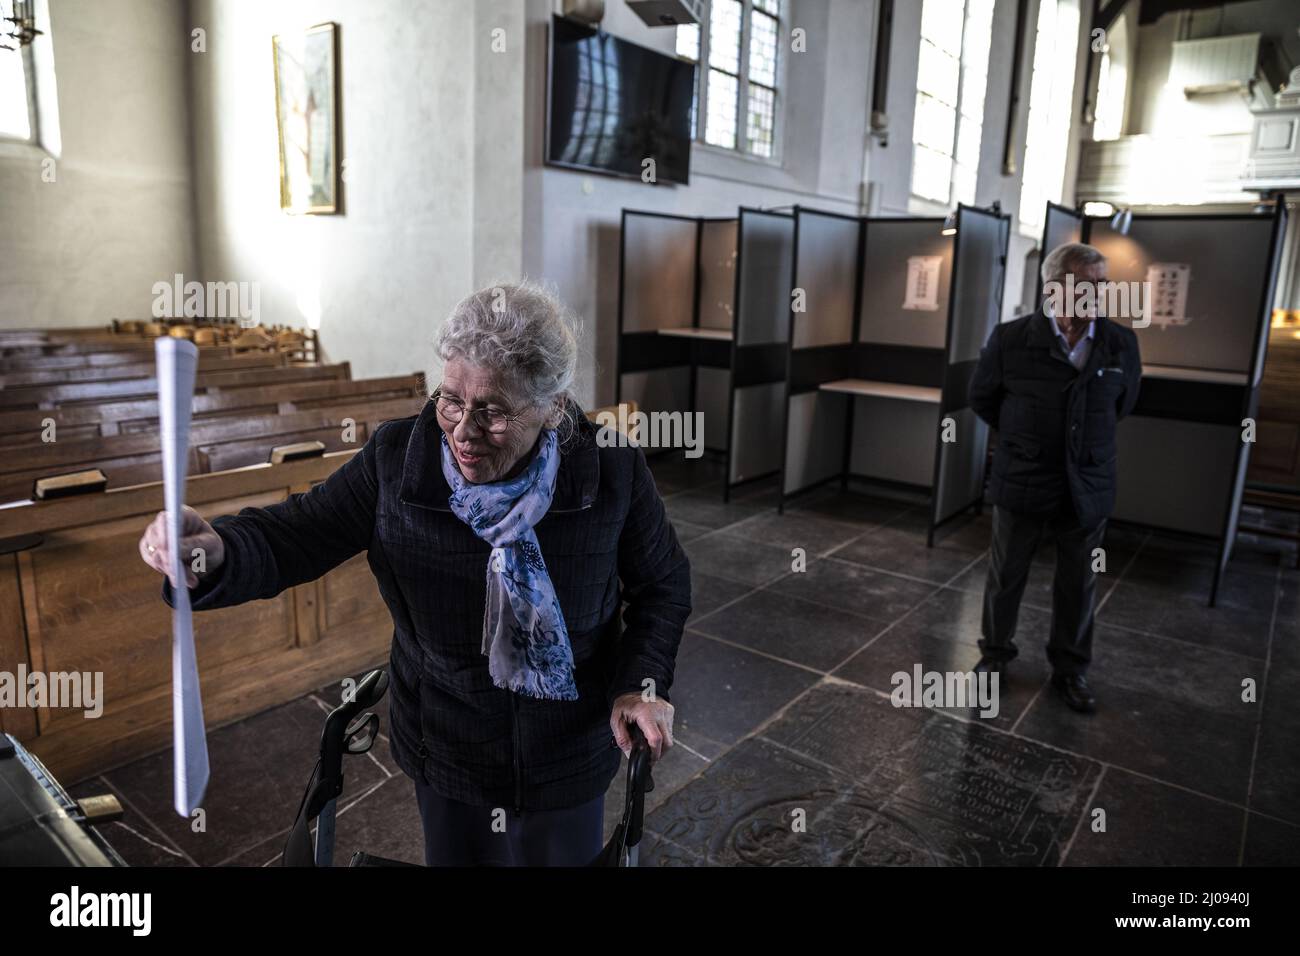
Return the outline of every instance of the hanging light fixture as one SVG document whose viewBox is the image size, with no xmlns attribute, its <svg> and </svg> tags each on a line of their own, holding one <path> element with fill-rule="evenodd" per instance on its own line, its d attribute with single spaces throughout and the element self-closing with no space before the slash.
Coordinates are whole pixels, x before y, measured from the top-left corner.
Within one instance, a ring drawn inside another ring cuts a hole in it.
<svg viewBox="0 0 1300 956">
<path fill-rule="evenodd" d="M 17 50 L 32 43 L 36 36 L 42 35 L 42 31 L 36 28 L 32 0 L 13 0 L 11 16 L 0 19 L 0 49 Z"/>
<path fill-rule="evenodd" d="M 957 212 L 955 210 L 948 213 L 944 220 L 941 230 L 941 234 L 945 236 L 955 235 L 957 231 Z"/>
<path fill-rule="evenodd" d="M 1112 217 L 1110 221 L 1111 228 L 1122 235 L 1128 235 L 1132 220 L 1132 210 L 1126 207 L 1117 211 Z"/>
</svg>

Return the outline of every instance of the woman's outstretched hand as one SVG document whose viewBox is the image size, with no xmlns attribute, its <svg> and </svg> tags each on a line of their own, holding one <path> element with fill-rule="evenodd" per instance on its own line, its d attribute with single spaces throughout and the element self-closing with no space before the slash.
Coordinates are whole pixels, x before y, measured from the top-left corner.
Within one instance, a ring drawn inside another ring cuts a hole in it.
<svg viewBox="0 0 1300 956">
<path fill-rule="evenodd" d="M 673 745 L 672 728 L 674 707 L 666 701 L 656 698 L 647 700 L 638 692 L 630 692 L 615 699 L 612 706 L 611 726 L 616 744 L 626 756 L 630 756 L 632 739 L 628 724 L 636 724 L 644 734 L 655 763 Z"/>
<path fill-rule="evenodd" d="M 206 568 L 204 574 L 210 574 L 218 569 L 224 560 L 224 543 L 209 523 L 192 507 L 185 505 L 182 509 L 180 536 L 180 546 L 187 587 L 192 588 L 197 585 L 199 579 L 193 569 L 192 560 L 195 549 L 202 549 Z M 145 563 L 161 573 L 167 574 L 174 588 L 178 587 L 177 582 L 170 577 L 171 565 L 167 543 L 166 522 L 166 512 L 160 511 L 146 529 L 139 542 L 139 552 Z"/>
</svg>

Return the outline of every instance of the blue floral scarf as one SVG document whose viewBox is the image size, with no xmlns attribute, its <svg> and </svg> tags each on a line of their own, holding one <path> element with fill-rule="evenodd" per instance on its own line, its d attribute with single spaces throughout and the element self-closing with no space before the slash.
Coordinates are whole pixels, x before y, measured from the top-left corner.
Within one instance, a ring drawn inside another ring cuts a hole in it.
<svg viewBox="0 0 1300 956">
<path fill-rule="evenodd" d="M 560 455 L 555 430 L 546 429 L 535 457 L 523 472 L 508 480 L 479 484 L 468 482 L 457 468 L 445 434 L 442 438 L 442 470 L 451 491 L 449 505 L 454 514 L 493 548 L 488 563 L 482 651 L 489 658 L 489 672 L 495 685 L 541 699 L 578 700 L 573 673 L 573 658 L 567 628 L 533 528 L 548 511 L 554 495 Z"/>
</svg>

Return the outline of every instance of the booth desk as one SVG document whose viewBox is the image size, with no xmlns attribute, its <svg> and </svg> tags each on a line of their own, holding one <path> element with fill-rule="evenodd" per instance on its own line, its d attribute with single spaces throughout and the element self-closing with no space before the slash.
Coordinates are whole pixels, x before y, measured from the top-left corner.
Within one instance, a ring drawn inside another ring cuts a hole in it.
<svg viewBox="0 0 1300 956">
<path fill-rule="evenodd" d="M 779 510 L 788 498 L 831 480 L 855 477 L 928 492 L 931 500 L 929 543 L 937 526 L 982 502 L 988 429 L 969 407 L 966 394 L 981 348 L 999 316 L 1009 230 L 1008 216 L 965 205 L 958 207 L 956 236 L 942 236 L 943 219 L 874 217 L 864 218 L 795 207 L 795 248 L 791 285 L 796 297 L 791 307 Z"/>
<path fill-rule="evenodd" d="M 1110 281 L 1153 282 L 1150 325 L 1135 328 L 1144 369 L 1135 412 L 1117 425 L 1118 487 L 1114 520 L 1189 534 L 1215 541 L 1218 553 L 1208 600 L 1213 607 L 1234 541 L 1251 443 L 1243 441 L 1243 419 L 1255 418 L 1285 217 L 1282 203 L 1271 214 L 1133 215 L 1127 235 L 1119 234 L 1105 218 L 1085 217 L 1073 210 L 1049 203 L 1044 230 L 1043 255 L 1064 241 L 1085 241 L 1106 256 Z M 1118 318 L 1121 323 L 1132 327 L 1132 319 Z"/>
<path fill-rule="evenodd" d="M 734 486 L 776 473 L 780 463 L 780 444 L 772 436 L 772 424 L 781 420 L 794 226 L 792 214 L 742 207 L 735 218 L 702 218 L 623 209 L 620 243 L 619 319 L 616 401 L 635 399 L 643 410 L 703 414 L 705 447 L 725 455 L 724 501 Z"/>
</svg>

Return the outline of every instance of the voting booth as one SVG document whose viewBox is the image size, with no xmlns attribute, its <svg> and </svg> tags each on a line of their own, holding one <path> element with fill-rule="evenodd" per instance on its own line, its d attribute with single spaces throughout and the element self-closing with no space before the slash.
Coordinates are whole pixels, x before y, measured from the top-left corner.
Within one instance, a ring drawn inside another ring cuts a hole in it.
<svg viewBox="0 0 1300 956">
<path fill-rule="evenodd" d="M 957 210 L 955 235 L 944 235 L 942 218 L 857 217 L 796 207 L 784 446 L 779 508 L 790 497 L 828 481 L 853 477 L 929 493 L 931 501 L 930 541 L 936 527 L 982 501 L 988 430 L 967 405 L 967 390 L 981 347 L 999 317 L 1009 231 L 1008 216 L 963 204 Z"/>
<path fill-rule="evenodd" d="M 617 401 L 633 400 L 648 414 L 663 412 L 700 413 L 704 424 L 704 448 L 725 455 L 724 499 L 733 486 L 774 474 L 780 466 L 780 443 L 772 435 L 772 424 L 781 419 L 792 270 L 794 221 L 792 214 L 742 207 L 734 218 L 690 217 L 624 209 L 621 228 L 617 384 Z"/>
<path fill-rule="evenodd" d="M 1134 412 L 1117 426 L 1118 490 L 1114 520 L 1191 534 L 1217 541 L 1218 557 L 1208 602 L 1213 606 L 1234 543 L 1251 442 L 1243 440 L 1244 420 L 1255 416 L 1285 222 L 1285 208 L 1279 203 L 1271 214 L 1150 215 L 1133 213 L 1126 234 L 1115 229 L 1108 218 L 1088 217 L 1060 206 L 1048 206 L 1042 254 L 1065 241 L 1084 241 L 1107 257 L 1109 280 L 1118 284 L 1106 310 L 1137 334 L 1143 366 L 1140 394 Z"/>
</svg>

